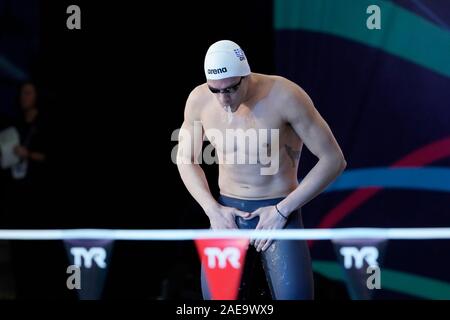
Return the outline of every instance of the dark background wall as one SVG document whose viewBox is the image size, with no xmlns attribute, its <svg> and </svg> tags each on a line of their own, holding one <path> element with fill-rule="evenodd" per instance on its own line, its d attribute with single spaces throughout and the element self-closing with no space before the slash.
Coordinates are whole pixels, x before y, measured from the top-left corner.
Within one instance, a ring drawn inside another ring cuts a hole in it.
<svg viewBox="0 0 450 320">
<path fill-rule="evenodd" d="M 70 225 L 112 227 L 171 227 L 191 203 L 178 175 L 175 165 L 171 162 L 170 153 L 175 144 L 171 139 L 172 132 L 182 124 L 184 104 L 189 93 L 195 86 L 204 82 L 203 67 L 204 54 L 211 43 L 220 39 L 231 39 L 241 44 L 246 51 L 254 71 L 274 73 L 273 49 L 272 10 L 270 1 L 250 1 L 227 7 L 213 2 L 171 3 L 145 6 L 137 2 L 133 5 L 81 3 L 83 24 L 81 31 L 70 31 L 65 28 L 65 6 L 61 4 L 45 5 L 42 10 L 43 19 L 42 46 L 44 51 L 40 74 L 51 83 L 58 97 L 53 116 L 57 121 L 55 145 L 56 178 L 54 191 L 67 205 L 65 212 L 78 215 Z M 69 220 L 53 210 L 55 220 L 51 219 L 53 224 L 66 224 Z M 110 212 L 114 208 L 118 214 Z M 204 13 L 205 6 L 209 13 Z"/>
<path fill-rule="evenodd" d="M 23 73 L 5 71 L 2 78 L 2 120 L 18 114 L 12 103 L 20 80 L 28 78 L 36 80 L 45 99 L 43 106 L 49 119 L 49 165 L 45 181 L 39 185 L 39 199 L 30 203 L 27 209 L 3 212 L 3 227 L 28 228 L 200 228 L 208 226 L 208 220 L 187 192 L 171 159 L 171 152 L 176 142 L 171 141 L 172 132 L 181 126 L 186 98 L 194 87 L 204 82 L 203 59 L 209 45 L 218 40 L 229 39 L 238 42 L 245 51 L 254 71 L 274 74 L 274 39 L 271 1 L 246 1 L 231 3 L 204 1 L 113 3 L 109 1 L 15 1 L 1 0 L 3 31 L 2 54 Z M 192 282 L 195 298 L 198 293 L 198 283 L 192 279 L 198 260 L 192 244 L 170 243 L 118 242 L 114 250 L 105 297 L 154 297 L 161 293 L 162 278 L 184 273 Z M 71 297 L 65 286 L 67 260 L 62 243 L 53 242 L 16 242 L 16 256 L 22 256 L 15 269 L 19 288 L 19 296 L 33 297 L 38 287 L 43 297 Z M 82 30 L 66 29 L 66 7 L 75 3 L 81 7 Z M 213 192 L 217 194 L 216 168 L 206 167 Z M 37 268 L 38 278 L 27 274 L 27 264 L 31 261 L 43 261 Z M 33 44 L 33 51 L 19 48 Z M 29 201 L 18 196 L 18 201 Z"/>
</svg>

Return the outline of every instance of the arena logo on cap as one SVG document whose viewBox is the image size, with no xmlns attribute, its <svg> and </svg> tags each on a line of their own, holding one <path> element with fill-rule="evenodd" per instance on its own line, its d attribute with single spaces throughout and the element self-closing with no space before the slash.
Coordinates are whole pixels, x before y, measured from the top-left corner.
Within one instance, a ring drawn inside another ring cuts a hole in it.
<svg viewBox="0 0 450 320">
<path fill-rule="evenodd" d="M 222 67 L 224 68 L 210 69 L 208 69 L 208 74 L 217 74 L 226 73 L 228 71 L 226 67 Z"/>
</svg>

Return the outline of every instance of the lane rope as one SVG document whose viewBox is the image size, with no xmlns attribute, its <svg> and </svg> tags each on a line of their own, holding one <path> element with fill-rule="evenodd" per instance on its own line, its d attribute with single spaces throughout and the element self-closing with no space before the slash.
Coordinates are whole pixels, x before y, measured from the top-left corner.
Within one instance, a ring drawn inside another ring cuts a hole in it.
<svg viewBox="0 0 450 320">
<path fill-rule="evenodd" d="M 363 239 L 393 239 L 416 240 L 450 239 L 450 228 L 335 228 L 333 229 L 292 229 L 270 230 L 221 230 L 199 229 L 179 229 L 175 230 L 169 229 L 131 230 L 121 229 L 49 229 L 45 230 L 17 229 L 4 229 L 0 230 L 0 239 L 5 240 L 43 240 L 94 239 L 126 240 L 157 241 L 176 240 L 174 241 L 201 239 L 236 238 L 251 238 L 255 239 L 264 238 L 276 239 L 309 240 Z"/>
</svg>

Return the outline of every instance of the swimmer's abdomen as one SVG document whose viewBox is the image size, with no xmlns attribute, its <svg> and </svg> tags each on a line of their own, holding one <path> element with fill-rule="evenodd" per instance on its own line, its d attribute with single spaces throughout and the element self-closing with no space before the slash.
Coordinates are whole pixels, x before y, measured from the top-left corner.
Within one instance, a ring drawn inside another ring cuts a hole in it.
<svg viewBox="0 0 450 320">
<path fill-rule="evenodd" d="M 287 195 L 298 186 L 297 176 L 298 160 L 293 165 L 291 160 L 284 154 L 280 154 L 278 169 L 276 174 L 265 175 L 261 174 L 261 169 L 270 167 L 256 164 L 252 165 L 248 164 L 236 164 L 232 165 L 222 164 L 219 165 L 219 187 L 221 193 L 228 196 L 246 199 L 261 199 L 288 196 Z"/>
</svg>

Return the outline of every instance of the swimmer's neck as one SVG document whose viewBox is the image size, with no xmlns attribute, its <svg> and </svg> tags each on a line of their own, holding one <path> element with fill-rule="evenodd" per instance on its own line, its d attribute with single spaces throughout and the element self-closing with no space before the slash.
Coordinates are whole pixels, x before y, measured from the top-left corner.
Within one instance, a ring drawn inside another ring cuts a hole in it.
<svg viewBox="0 0 450 320">
<path fill-rule="evenodd" d="M 254 96 L 256 91 L 255 88 L 257 84 L 257 79 L 255 79 L 254 75 L 251 73 L 248 77 L 248 83 L 244 97 L 241 102 L 240 105 L 243 104 L 247 104 Z"/>
</svg>

